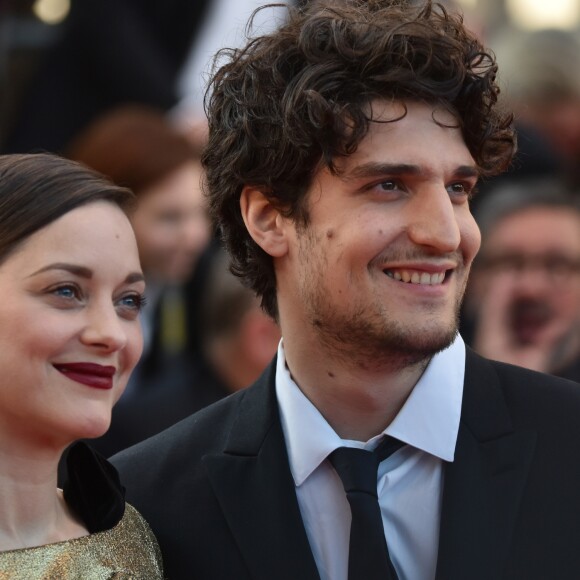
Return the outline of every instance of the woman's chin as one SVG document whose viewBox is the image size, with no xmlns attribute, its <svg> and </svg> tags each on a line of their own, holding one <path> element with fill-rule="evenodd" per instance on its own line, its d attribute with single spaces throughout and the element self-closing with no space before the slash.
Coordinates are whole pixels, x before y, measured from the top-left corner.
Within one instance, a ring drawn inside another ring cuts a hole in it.
<svg viewBox="0 0 580 580">
<path fill-rule="evenodd" d="M 111 423 L 111 417 L 110 415 L 106 417 L 93 417 L 85 421 L 82 426 L 79 426 L 79 435 L 74 439 L 93 439 L 103 436 L 108 430 Z"/>
</svg>

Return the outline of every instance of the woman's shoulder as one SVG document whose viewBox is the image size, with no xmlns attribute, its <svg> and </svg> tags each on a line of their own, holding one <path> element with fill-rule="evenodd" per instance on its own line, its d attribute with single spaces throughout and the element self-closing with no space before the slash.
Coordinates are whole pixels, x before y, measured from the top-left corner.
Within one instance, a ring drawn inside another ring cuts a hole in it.
<svg viewBox="0 0 580 580">
<path fill-rule="evenodd" d="M 162 560 L 158 544 L 148 524 L 134 507 L 125 503 L 124 490 L 116 470 L 109 462 L 83 442 L 72 445 L 67 454 L 67 479 L 62 488 L 67 505 L 83 523 L 90 534 L 84 536 L 43 546 L 0 552 L 0 578 L 26 579 L 30 578 L 97 579 L 113 577 L 118 578 L 145 578 L 154 580 L 163 579 Z"/>
<path fill-rule="evenodd" d="M 90 533 L 86 540 L 91 546 L 92 556 L 106 562 L 110 565 L 127 566 L 136 577 L 162 578 L 162 561 L 158 544 L 147 522 L 135 508 L 125 502 L 125 490 L 121 483 L 117 470 L 103 457 L 84 442 L 76 442 L 67 452 L 67 479 L 63 487 L 63 491 L 66 503 L 82 522 Z M 116 561 L 110 560 L 114 552 L 118 557 Z"/>
<path fill-rule="evenodd" d="M 117 573 L 122 570 L 130 571 L 130 578 L 145 578 L 155 580 L 163 578 L 162 556 L 156 539 L 149 525 L 139 512 L 131 504 L 125 504 L 124 515 L 116 526 L 112 529 L 89 536 L 95 542 L 99 544 L 95 554 L 100 554 L 100 562 L 107 561 L 109 565 L 116 568 Z"/>
<path fill-rule="evenodd" d="M 23 579 L 36 578 L 41 579 L 58 578 L 64 580 L 82 578 L 87 580 L 107 578 L 145 578 L 155 580 L 162 580 L 164 576 L 160 551 L 154 536 L 146 522 L 134 507 L 127 504 L 122 518 L 113 528 L 66 541 L 30 548 L 9 551 L 0 553 L 0 578 Z"/>
</svg>

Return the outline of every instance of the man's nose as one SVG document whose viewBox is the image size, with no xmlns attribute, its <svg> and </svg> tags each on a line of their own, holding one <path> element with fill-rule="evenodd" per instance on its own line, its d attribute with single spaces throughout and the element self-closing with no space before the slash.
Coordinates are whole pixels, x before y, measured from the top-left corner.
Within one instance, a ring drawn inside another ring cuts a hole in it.
<svg viewBox="0 0 580 580">
<path fill-rule="evenodd" d="M 432 186 L 428 195 L 417 196 L 407 205 L 407 235 L 415 244 L 432 248 L 441 253 L 455 252 L 461 243 L 461 234 L 454 206 L 445 188 Z"/>
</svg>

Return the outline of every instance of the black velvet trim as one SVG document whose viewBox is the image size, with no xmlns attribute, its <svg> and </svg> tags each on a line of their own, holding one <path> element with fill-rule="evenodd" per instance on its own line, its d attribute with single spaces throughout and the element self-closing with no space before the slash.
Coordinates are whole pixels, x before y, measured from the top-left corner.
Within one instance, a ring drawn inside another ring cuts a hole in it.
<svg viewBox="0 0 580 580">
<path fill-rule="evenodd" d="M 125 489 L 121 484 L 117 470 L 104 458 L 84 442 L 77 442 L 69 448 L 66 461 L 67 469 L 67 479 L 63 486 L 64 498 L 67 504 L 83 522 L 90 533 L 94 533 L 111 529 L 120 521 L 123 516 L 125 508 Z"/>
</svg>

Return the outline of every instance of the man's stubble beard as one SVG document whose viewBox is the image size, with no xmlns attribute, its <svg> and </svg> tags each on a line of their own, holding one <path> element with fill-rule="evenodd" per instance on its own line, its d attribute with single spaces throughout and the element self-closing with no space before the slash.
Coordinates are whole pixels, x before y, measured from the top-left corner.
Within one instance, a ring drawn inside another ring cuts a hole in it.
<svg viewBox="0 0 580 580">
<path fill-rule="evenodd" d="M 465 291 L 466 281 L 457 296 L 452 317 L 446 324 L 434 320 L 430 328 L 423 325 L 406 326 L 394 318 L 395 314 L 389 311 L 378 298 L 370 304 L 352 303 L 348 305 L 348 311 L 341 311 L 331 299 L 333 293 L 326 285 L 324 274 L 327 266 L 326 257 L 311 251 L 313 239 L 309 239 L 301 254 L 305 262 L 318 263 L 308 269 L 308 275 L 302 275 L 300 291 L 302 301 L 306 308 L 307 320 L 320 343 L 330 357 L 348 361 L 359 368 L 368 370 L 377 369 L 395 371 L 414 366 L 425 366 L 434 355 L 450 346 L 457 337 L 461 304 Z"/>
</svg>

